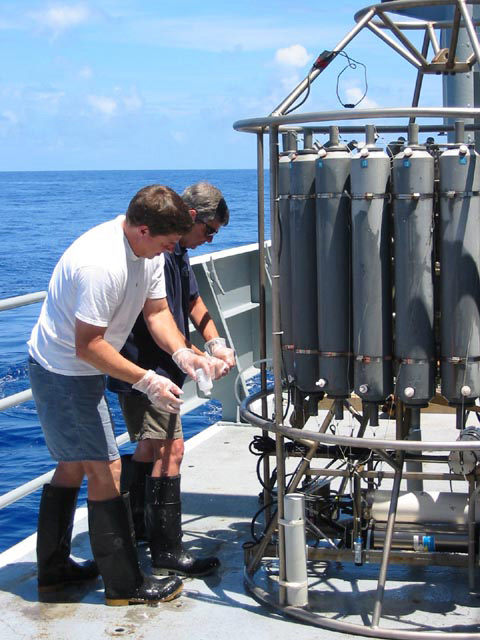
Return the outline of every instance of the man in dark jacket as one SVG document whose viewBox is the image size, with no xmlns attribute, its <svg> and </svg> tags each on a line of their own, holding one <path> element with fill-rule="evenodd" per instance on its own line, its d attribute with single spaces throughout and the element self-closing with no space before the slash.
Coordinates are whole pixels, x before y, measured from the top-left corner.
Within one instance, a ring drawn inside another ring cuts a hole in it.
<svg viewBox="0 0 480 640">
<path fill-rule="evenodd" d="M 216 557 L 194 558 L 182 548 L 180 481 L 180 469 L 184 452 L 184 443 L 180 416 L 162 410 L 152 404 L 147 397 L 134 391 L 131 386 L 110 377 L 108 384 L 109 389 L 117 393 L 131 441 L 137 441 L 138 445 L 132 457 L 122 456 L 123 490 L 129 490 L 137 539 L 147 539 L 151 552 L 153 574 L 172 573 L 188 576 L 209 575 L 220 564 Z M 182 195 L 194 222 L 192 229 L 183 236 L 170 254 L 165 254 L 165 276 L 168 304 L 178 327 L 189 340 L 189 318 L 204 339 L 214 378 L 226 375 L 235 364 L 234 353 L 220 336 L 199 293 L 197 282 L 189 261 L 188 251 L 212 240 L 221 227 L 228 224 L 229 211 L 221 191 L 206 182 L 201 182 L 186 188 Z M 171 380 L 181 388 L 186 376 L 168 354 L 154 342 L 141 314 L 121 352 L 126 358 Z"/>
</svg>

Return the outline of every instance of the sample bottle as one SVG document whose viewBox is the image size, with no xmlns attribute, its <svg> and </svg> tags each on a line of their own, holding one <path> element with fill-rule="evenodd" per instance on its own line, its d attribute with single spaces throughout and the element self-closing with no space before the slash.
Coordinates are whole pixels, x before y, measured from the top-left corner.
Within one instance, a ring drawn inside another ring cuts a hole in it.
<svg viewBox="0 0 480 640">
<path fill-rule="evenodd" d="M 208 376 L 202 368 L 198 368 L 195 372 L 196 376 L 197 390 L 197 395 L 200 397 L 211 397 L 211 390 L 213 386 L 212 380 L 210 376 Z"/>
</svg>

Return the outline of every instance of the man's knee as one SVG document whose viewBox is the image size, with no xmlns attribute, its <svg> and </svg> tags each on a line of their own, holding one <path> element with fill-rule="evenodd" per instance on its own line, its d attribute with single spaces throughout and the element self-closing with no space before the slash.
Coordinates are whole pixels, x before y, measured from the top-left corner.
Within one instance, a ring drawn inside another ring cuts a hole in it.
<svg viewBox="0 0 480 640">
<path fill-rule="evenodd" d="M 184 452 L 184 442 L 182 437 L 177 439 L 153 440 L 152 441 L 154 456 L 154 464 L 158 465 L 160 462 L 162 473 L 170 474 L 174 472 L 178 474 L 178 469 L 182 463 Z"/>
<path fill-rule="evenodd" d="M 84 470 L 82 462 L 71 462 L 59 461 L 58 463 L 51 482 L 52 485 L 57 486 L 76 488 L 81 486 L 84 475 Z"/>
<path fill-rule="evenodd" d="M 121 459 L 111 461 L 84 461 L 84 468 L 88 479 L 89 491 L 89 495 L 96 496 L 103 496 L 92 499 L 107 499 L 119 493 L 121 469 Z"/>
<path fill-rule="evenodd" d="M 167 440 L 165 449 L 168 451 L 167 457 L 168 457 L 177 464 L 181 464 L 184 454 L 184 441 L 182 437 L 177 439 Z"/>
</svg>

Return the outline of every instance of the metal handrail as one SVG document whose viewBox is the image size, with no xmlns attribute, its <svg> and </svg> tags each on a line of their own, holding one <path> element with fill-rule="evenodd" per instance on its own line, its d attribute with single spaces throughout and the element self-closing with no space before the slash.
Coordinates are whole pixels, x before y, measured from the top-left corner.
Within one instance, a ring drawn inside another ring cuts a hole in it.
<svg viewBox="0 0 480 640">
<path fill-rule="evenodd" d="M 54 473 L 54 468 L 52 470 L 41 475 L 0 496 L 0 510 L 21 499 L 34 492 L 50 481 Z M 16 296 L 0 300 L 0 311 L 13 309 L 43 301 L 46 296 L 46 291 L 41 291 L 34 293 Z M 0 399 L 0 412 L 12 407 L 17 406 L 32 399 L 33 395 L 31 389 L 25 390 Z M 116 438 L 117 444 L 120 446 L 126 443 L 129 439 L 128 433 L 124 433 Z"/>
<path fill-rule="evenodd" d="M 32 293 L 16 296 L 0 300 L 0 311 L 4 311 L 13 309 L 43 301 L 47 295 L 45 291 L 40 291 Z M 21 392 L 7 396 L 7 397 L 0 399 L 0 412 L 19 405 L 32 399 L 32 393 L 30 388 Z"/>
<path fill-rule="evenodd" d="M 0 510 L 21 499 L 34 492 L 50 481 L 54 473 L 55 469 L 41 475 L 0 496 Z M 43 301 L 47 295 L 45 291 L 38 292 L 12 297 L 0 300 L 0 311 L 13 309 Z M 31 389 L 25 390 L 0 399 L 0 411 L 5 410 L 31 400 L 33 396 Z M 115 439 L 119 447 L 129 441 L 129 436 L 126 431 Z"/>
<path fill-rule="evenodd" d="M 0 496 L 0 509 L 1 509 L 34 492 L 44 484 L 50 481 L 55 470 L 50 471 Z M 46 296 L 46 291 L 40 291 L 34 293 L 16 296 L 0 300 L 0 311 L 4 311 L 13 309 L 43 301 Z M 31 400 L 33 396 L 31 388 L 0 399 L 0 411 L 3 411 Z"/>
<path fill-rule="evenodd" d="M 240 409 L 240 415 L 247 422 L 263 430 L 282 435 L 294 441 L 306 440 L 329 446 L 355 447 L 373 450 L 384 450 L 418 452 L 435 451 L 480 451 L 480 441 L 469 440 L 459 441 L 420 441 L 343 436 L 321 432 L 312 431 L 308 429 L 300 429 L 288 426 L 282 423 L 276 423 L 274 419 L 267 419 L 253 412 L 250 407 L 255 402 L 272 395 L 274 389 L 265 389 L 250 395 L 243 400 Z"/>
<path fill-rule="evenodd" d="M 256 133 L 271 126 L 289 125 L 303 123 L 326 122 L 333 122 L 345 120 L 373 120 L 379 118 L 408 118 L 413 117 L 418 118 L 422 117 L 431 118 L 466 118 L 471 119 L 480 118 L 480 109 L 469 107 L 388 107 L 384 108 L 358 109 L 348 111 L 344 110 L 333 110 L 318 112 L 299 113 L 287 115 L 273 115 L 239 120 L 233 123 L 234 130 L 251 133 Z M 441 122 L 437 127 L 444 131 L 444 126 Z"/>
<path fill-rule="evenodd" d="M 38 302 L 43 301 L 47 295 L 46 291 L 40 291 L 33 293 L 11 297 L 0 300 L 0 311 L 3 311 L 20 307 L 29 305 Z"/>
<path fill-rule="evenodd" d="M 21 499 L 41 488 L 45 484 L 49 482 L 53 476 L 55 469 L 52 470 L 41 475 L 0 496 L 0 510 Z M 116 438 L 116 442 L 119 447 L 129 441 L 129 436 L 127 431 Z"/>
</svg>

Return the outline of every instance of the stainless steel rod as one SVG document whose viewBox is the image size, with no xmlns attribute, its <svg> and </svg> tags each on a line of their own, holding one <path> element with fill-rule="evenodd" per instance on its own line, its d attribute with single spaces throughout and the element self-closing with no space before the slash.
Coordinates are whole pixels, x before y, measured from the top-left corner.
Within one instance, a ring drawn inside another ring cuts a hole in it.
<svg viewBox="0 0 480 640">
<path fill-rule="evenodd" d="M 261 398 L 261 392 L 251 395 L 242 402 L 240 413 L 249 423 L 272 432 L 277 432 L 293 440 L 314 440 L 323 444 L 362 448 L 376 450 L 435 451 L 475 451 L 480 450 L 480 441 L 423 441 L 419 442 L 404 440 L 392 440 L 347 436 L 341 436 L 316 432 L 306 429 L 298 429 L 274 423 L 270 420 L 266 420 L 248 410 L 248 405 Z"/>
<path fill-rule="evenodd" d="M 318 76 L 322 73 L 324 69 L 314 68 L 309 73 L 285 99 L 273 110 L 271 115 L 280 115 L 290 108 L 297 99 Z M 363 18 L 357 22 L 357 23 L 352 29 L 331 51 L 335 53 L 343 50 L 363 28 L 370 19 L 376 13 L 372 10 L 367 12 Z"/>
<path fill-rule="evenodd" d="M 278 251 L 279 243 L 278 180 L 279 136 L 278 127 L 271 127 L 269 132 L 270 138 L 269 148 L 270 158 L 270 198 L 272 249 L 272 313 L 274 390 L 274 400 L 275 419 L 278 424 L 283 418 L 283 397 L 282 393 L 280 322 L 279 284 L 279 260 Z M 284 443 L 283 435 L 277 430 L 275 440 L 277 467 L 277 521 L 283 520 L 284 514 L 285 476 Z M 286 582 L 285 559 L 285 543 L 283 526 L 280 525 L 278 531 L 279 555 L 279 604 L 286 604 L 286 588 L 282 585 Z"/>
<path fill-rule="evenodd" d="M 390 553 L 393 537 L 393 533 L 401 481 L 402 477 L 403 457 L 403 452 L 399 454 L 398 462 L 400 469 L 396 472 L 393 485 L 385 535 L 383 556 L 380 566 L 377 588 L 371 626 L 374 629 L 378 627 L 382 608 Z"/>
<path fill-rule="evenodd" d="M 476 61 L 480 63 L 480 47 L 478 39 L 476 30 L 466 5 L 465 0 L 457 0 L 458 6 L 463 18 L 467 32 L 469 36 L 472 47 L 476 57 Z"/>
<path fill-rule="evenodd" d="M 412 102 L 412 107 L 418 107 L 419 100 L 422 86 L 423 82 L 423 77 L 424 75 L 421 69 L 418 69 L 417 75 Z M 424 39 L 422 47 L 422 54 L 425 58 L 428 54 L 428 50 L 431 39 L 429 32 L 426 30 L 424 35 Z M 415 118 L 410 118 L 409 123 L 411 124 L 415 122 Z"/>
<path fill-rule="evenodd" d="M 280 116 L 276 115 L 239 120 L 233 124 L 234 130 L 256 133 L 258 128 L 272 126 L 307 123 L 354 120 L 374 120 L 378 118 L 408 118 L 413 117 L 418 118 L 422 117 L 441 118 L 463 118 L 472 119 L 480 117 L 480 109 L 468 107 L 390 107 L 388 108 L 374 109 L 336 110 L 319 112 L 299 113 Z M 439 124 L 439 129 L 443 130 L 442 124 Z"/>
<path fill-rule="evenodd" d="M 393 21 L 386 15 L 385 11 L 379 12 L 379 16 L 384 23 L 396 36 L 400 41 L 412 55 L 415 59 L 422 67 L 428 67 L 428 62 L 424 54 L 419 52 L 418 50 L 403 33 Z M 384 7 L 388 7 L 385 4 Z"/>
<path fill-rule="evenodd" d="M 472 592 L 475 588 L 475 573 L 478 568 L 475 562 L 475 546 L 476 514 L 476 499 L 480 492 L 480 485 L 470 492 L 468 507 L 468 558 L 469 560 L 468 565 L 469 587 Z"/>
<path fill-rule="evenodd" d="M 265 390 L 267 386 L 266 369 L 266 359 L 267 355 L 266 340 L 266 273 L 265 250 L 265 240 L 264 173 L 264 134 L 261 132 L 257 134 L 257 201 L 258 223 L 259 260 L 258 267 L 259 291 L 259 312 L 260 362 L 261 388 Z M 271 510 L 269 506 L 270 496 L 266 488 L 263 492 L 264 508 L 264 519 L 266 527 L 271 517 Z M 263 461 L 263 477 L 266 485 L 270 477 L 270 461 L 269 456 L 264 456 Z M 266 418 L 268 414 L 267 407 L 267 402 L 266 398 L 262 398 L 262 416 Z M 264 431 L 264 436 L 267 436 L 268 432 Z"/>
</svg>

